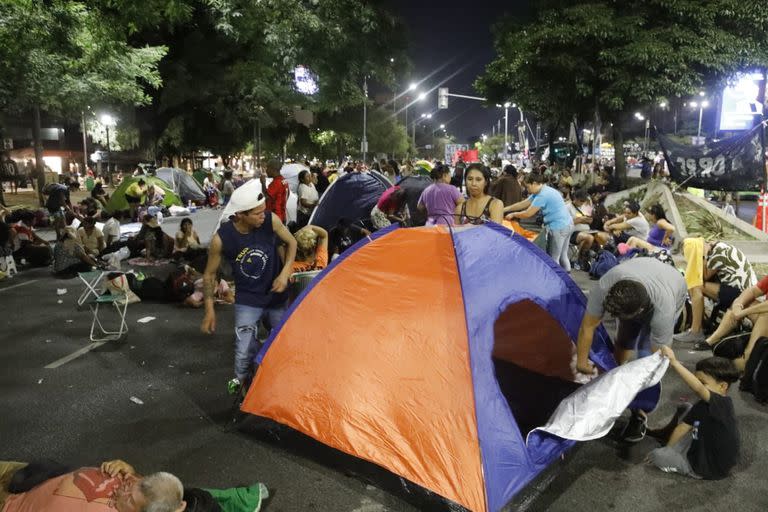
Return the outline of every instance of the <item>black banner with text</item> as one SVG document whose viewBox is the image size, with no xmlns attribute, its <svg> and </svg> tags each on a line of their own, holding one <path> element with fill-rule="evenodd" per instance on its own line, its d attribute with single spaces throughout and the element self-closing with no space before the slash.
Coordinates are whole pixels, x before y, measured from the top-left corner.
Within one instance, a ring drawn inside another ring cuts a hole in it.
<svg viewBox="0 0 768 512">
<path fill-rule="evenodd" d="M 764 126 L 760 124 L 749 131 L 734 137 L 707 143 L 701 146 L 693 146 L 679 143 L 657 130 L 656 135 L 661 146 L 673 181 L 687 186 L 712 190 L 734 191 L 739 190 L 758 190 L 764 185 L 765 177 L 764 150 Z"/>
</svg>

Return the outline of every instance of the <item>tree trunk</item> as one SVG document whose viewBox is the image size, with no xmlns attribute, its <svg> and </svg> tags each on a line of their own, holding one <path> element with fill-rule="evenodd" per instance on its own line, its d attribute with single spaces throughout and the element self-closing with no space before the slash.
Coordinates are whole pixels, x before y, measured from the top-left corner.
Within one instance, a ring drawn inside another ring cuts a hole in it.
<svg viewBox="0 0 768 512">
<path fill-rule="evenodd" d="M 43 189 L 45 186 L 45 179 L 43 155 L 43 147 L 41 137 L 41 121 L 39 105 L 35 105 L 33 111 L 33 140 L 35 160 L 35 171 L 37 183 L 37 189 L 40 206 L 44 206 L 45 202 L 43 195 Z"/>
<path fill-rule="evenodd" d="M 623 148 L 623 127 L 621 122 L 618 117 L 613 122 L 613 138 L 615 153 L 615 177 L 619 185 L 619 189 L 621 190 L 625 189 L 627 180 L 626 161 Z"/>
</svg>

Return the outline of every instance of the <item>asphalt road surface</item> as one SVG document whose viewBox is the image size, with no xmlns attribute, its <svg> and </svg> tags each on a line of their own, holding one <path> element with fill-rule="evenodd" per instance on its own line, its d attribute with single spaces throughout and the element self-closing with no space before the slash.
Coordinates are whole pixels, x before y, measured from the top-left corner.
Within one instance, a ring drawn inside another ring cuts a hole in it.
<svg viewBox="0 0 768 512">
<path fill-rule="evenodd" d="M 233 314 L 230 306 L 218 306 L 218 329 L 213 337 L 198 332 L 202 311 L 175 306 L 144 303 L 129 306 L 127 318 L 130 331 L 125 341 L 92 348 L 88 341 L 91 312 L 76 310 L 76 300 L 83 287 L 78 280 L 54 280 L 47 269 L 36 269 L 0 283 L 0 382 L 3 410 L 0 421 L 0 459 L 25 460 L 47 457 L 74 465 L 93 465 L 110 458 L 123 458 L 144 472 L 167 469 L 191 486 L 224 487 L 264 482 L 272 494 L 265 510 L 370 512 L 419 510 L 399 493 L 392 494 L 312 455 L 232 427 L 232 402 L 224 389 L 232 371 Z M 553 480 L 521 505 L 520 510 L 569 512 L 610 510 L 655 511 L 764 511 L 768 506 L 764 476 L 768 473 L 768 408 L 732 390 L 743 440 L 742 461 L 730 478 L 716 482 L 696 481 L 663 473 L 642 464 L 642 457 L 656 445 L 649 439 L 628 449 L 606 439 L 580 444 L 560 466 Z M 664 377 L 664 402 L 651 417 L 651 426 L 668 420 L 679 398 L 694 399 L 675 373 Z M 208 240 L 218 215 L 203 211 L 192 216 L 202 237 Z M 679 357 L 689 363 L 705 356 L 700 353 L 689 353 L 689 347 L 677 346 Z M 573 272 L 577 281 L 585 289 L 591 284 L 583 273 Z M 179 220 L 168 220 L 164 228 L 172 234 Z M 136 322 L 147 315 L 156 318 L 148 323 Z M 65 294 L 57 296 L 57 289 L 67 289 Z"/>
</svg>

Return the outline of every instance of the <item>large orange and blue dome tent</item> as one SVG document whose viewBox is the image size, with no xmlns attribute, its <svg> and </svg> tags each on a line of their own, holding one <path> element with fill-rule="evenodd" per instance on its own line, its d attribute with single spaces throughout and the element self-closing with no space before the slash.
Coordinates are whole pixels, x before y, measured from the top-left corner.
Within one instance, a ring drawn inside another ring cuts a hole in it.
<svg viewBox="0 0 768 512">
<path fill-rule="evenodd" d="M 573 281 L 545 253 L 519 235 L 495 223 L 469 227 L 386 228 L 361 241 L 326 268 L 295 301 L 256 358 L 260 364 L 241 410 L 280 423 L 335 449 L 381 467 L 453 503 L 472 511 L 497 511 L 576 442 L 538 431 L 564 398 L 578 388 L 571 367 L 574 345 L 587 300 Z M 596 334 L 590 357 L 603 371 L 616 367 L 610 339 L 601 326 Z M 658 385 L 651 394 L 649 411 L 658 399 Z"/>
</svg>

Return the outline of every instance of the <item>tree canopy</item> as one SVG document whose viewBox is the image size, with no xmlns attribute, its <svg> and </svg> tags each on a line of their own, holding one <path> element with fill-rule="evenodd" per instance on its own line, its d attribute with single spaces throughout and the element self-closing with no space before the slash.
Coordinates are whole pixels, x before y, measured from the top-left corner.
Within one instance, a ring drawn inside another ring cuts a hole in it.
<svg viewBox="0 0 768 512">
<path fill-rule="evenodd" d="M 583 117 L 596 110 L 613 124 L 618 147 L 621 137 L 622 125 L 627 113 L 654 103 L 663 98 L 691 94 L 703 86 L 723 81 L 737 72 L 753 66 L 764 66 L 768 60 L 768 17 L 758 2 L 677 0 L 541 0 L 535 6 L 533 18 L 526 20 L 509 18 L 500 23 L 495 30 L 496 57 L 476 83 L 476 88 L 493 102 L 513 100 L 550 126 L 559 124 L 576 114 Z M 617 167 L 622 167 L 621 148 L 617 147 Z"/>
</svg>

